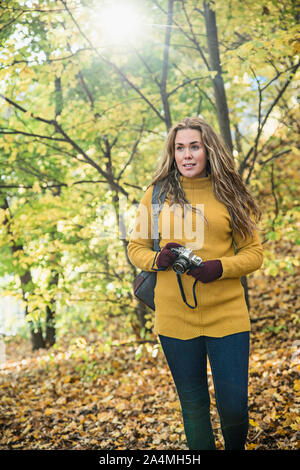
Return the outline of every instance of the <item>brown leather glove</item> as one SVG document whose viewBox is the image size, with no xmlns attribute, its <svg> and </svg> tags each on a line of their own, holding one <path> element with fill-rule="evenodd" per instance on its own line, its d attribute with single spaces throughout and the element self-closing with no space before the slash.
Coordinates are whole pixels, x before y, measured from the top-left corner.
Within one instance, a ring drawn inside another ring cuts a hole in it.
<svg viewBox="0 0 300 470">
<path fill-rule="evenodd" d="M 172 248 L 183 246 L 179 244 L 171 242 L 166 245 L 161 251 L 158 256 L 156 262 L 157 267 L 160 268 L 166 268 L 172 264 L 173 264 L 177 257 L 178 256 L 169 249 Z"/>
<path fill-rule="evenodd" d="M 204 262 L 202 266 L 193 268 L 187 272 L 188 275 L 192 275 L 196 279 L 204 283 L 208 283 L 213 281 L 222 276 L 223 270 L 222 264 L 220 260 L 210 260 L 205 262 Z"/>
</svg>

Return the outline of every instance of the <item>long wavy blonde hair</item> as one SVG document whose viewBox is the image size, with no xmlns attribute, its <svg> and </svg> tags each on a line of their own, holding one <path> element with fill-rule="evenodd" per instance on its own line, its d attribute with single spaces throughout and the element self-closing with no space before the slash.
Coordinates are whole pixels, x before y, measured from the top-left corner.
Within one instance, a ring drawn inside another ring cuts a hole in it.
<svg viewBox="0 0 300 470">
<path fill-rule="evenodd" d="M 187 129 L 195 129 L 200 131 L 202 142 L 206 149 L 207 161 L 206 172 L 211 175 L 212 186 L 216 199 L 226 206 L 230 214 L 232 222 L 232 229 L 244 238 L 248 235 L 253 237 L 253 231 L 257 228 L 257 224 L 261 217 L 261 212 L 254 198 L 249 191 L 235 167 L 235 163 L 233 157 L 221 139 L 207 122 L 201 118 L 197 117 L 192 117 L 184 119 L 172 127 L 169 132 L 166 139 L 162 157 L 156 169 L 149 187 L 159 181 L 163 181 L 162 187 L 160 193 L 166 191 L 171 204 L 178 204 L 183 207 L 186 204 L 190 205 L 189 201 L 186 199 L 184 191 L 181 185 L 180 177 L 181 175 L 177 167 L 175 159 L 175 139 L 178 130 Z"/>
</svg>

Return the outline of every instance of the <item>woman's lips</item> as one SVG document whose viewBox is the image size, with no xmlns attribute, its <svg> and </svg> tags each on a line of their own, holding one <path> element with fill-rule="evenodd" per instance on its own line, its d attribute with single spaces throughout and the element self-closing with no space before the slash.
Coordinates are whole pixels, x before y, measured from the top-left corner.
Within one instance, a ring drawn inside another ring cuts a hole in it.
<svg viewBox="0 0 300 470">
<path fill-rule="evenodd" d="M 187 169 L 189 168 L 193 168 L 196 164 L 194 163 L 192 164 L 184 164 L 183 167 Z"/>
</svg>

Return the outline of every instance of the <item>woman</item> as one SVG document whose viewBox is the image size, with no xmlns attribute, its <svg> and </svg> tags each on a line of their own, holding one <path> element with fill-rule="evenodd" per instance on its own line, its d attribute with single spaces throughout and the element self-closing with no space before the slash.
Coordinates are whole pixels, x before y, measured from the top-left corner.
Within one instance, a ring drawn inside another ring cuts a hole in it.
<svg viewBox="0 0 300 470">
<path fill-rule="evenodd" d="M 260 268 L 264 259 L 256 225 L 261 215 L 258 206 L 235 169 L 233 158 L 209 124 L 202 119 L 196 117 L 184 119 L 173 127 L 168 134 L 162 159 L 141 201 L 135 226 L 128 247 L 129 258 L 136 267 L 146 271 L 157 271 L 157 281 L 155 289 L 155 321 L 154 330 L 158 335 L 176 387 L 180 401 L 188 447 L 192 450 L 216 449 L 210 418 L 210 401 L 207 377 L 207 356 L 210 363 L 214 385 L 216 401 L 226 450 L 244 449 L 248 430 L 248 370 L 250 321 L 240 278 Z M 162 181 L 162 192 L 166 191 L 167 196 L 159 218 L 160 252 L 154 252 L 151 234 L 151 199 L 154 183 Z M 190 248 L 204 263 L 200 266 L 192 265 L 188 271 L 179 276 L 171 267 L 178 255 L 171 250 L 179 246 Z M 190 230 L 181 230 L 188 217 L 190 222 Z"/>
</svg>

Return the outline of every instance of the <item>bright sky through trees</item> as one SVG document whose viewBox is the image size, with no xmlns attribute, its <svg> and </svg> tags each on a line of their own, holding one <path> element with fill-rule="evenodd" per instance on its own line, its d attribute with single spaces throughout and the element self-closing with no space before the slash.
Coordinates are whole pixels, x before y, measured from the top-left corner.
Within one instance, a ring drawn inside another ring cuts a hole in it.
<svg viewBox="0 0 300 470">
<path fill-rule="evenodd" d="M 125 3 L 113 3 L 101 7 L 92 19 L 94 25 L 96 24 L 104 40 L 106 40 L 110 43 L 125 43 L 138 38 L 142 31 L 142 18 L 141 13 L 135 5 L 129 3 L 123 4 Z"/>
</svg>

